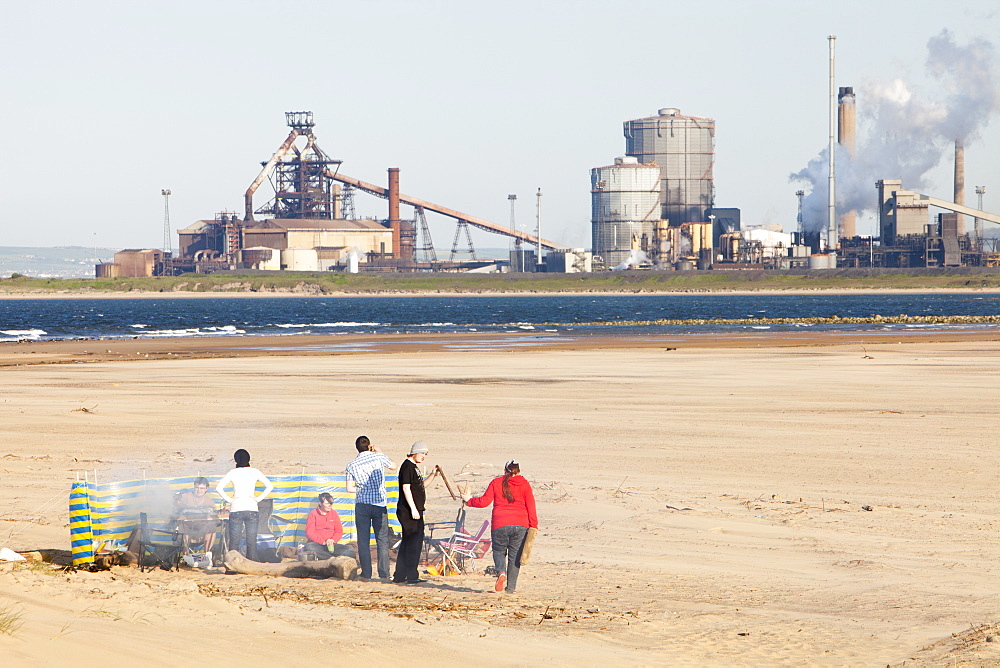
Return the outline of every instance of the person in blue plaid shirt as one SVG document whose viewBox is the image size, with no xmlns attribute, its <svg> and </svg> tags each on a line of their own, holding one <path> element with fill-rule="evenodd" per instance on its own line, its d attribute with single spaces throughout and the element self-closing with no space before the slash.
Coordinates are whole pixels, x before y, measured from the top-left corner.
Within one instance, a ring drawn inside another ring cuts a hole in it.
<svg viewBox="0 0 1000 668">
<path fill-rule="evenodd" d="M 364 436 L 358 436 L 355 445 L 359 454 L 346 468 L 347 490 L 356 494 L 355 505 L 355 521 L 361 576 L 363 580 L 371 579 L 372 571 L 370 544 L 371 533 L 375 534 L 377 550 L 377 571 L 380 579 L 389 579 L 389 540 L 388 529 L 387 496 L 385 485 L 385 469 L 395 469 L 394 463 Z"/>
</svg>

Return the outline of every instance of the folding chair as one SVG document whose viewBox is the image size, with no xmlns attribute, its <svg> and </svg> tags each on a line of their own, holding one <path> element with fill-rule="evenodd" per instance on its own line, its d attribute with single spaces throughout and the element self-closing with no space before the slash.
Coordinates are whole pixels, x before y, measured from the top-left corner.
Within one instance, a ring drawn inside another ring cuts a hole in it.
<svg viewBox="0 0 1000 668">
<path fill-rule="evenodd" d="M 490 524 L 489 520 L 485 520 L 476 534 L 467 533 L 463 527 L 459 527 L 447 541 L 441 541 L 436 544 L 444 555 L 446 562 L 450 561 L 452 565 L 463 573 L 467 573 L 469 565 L 474 571 L 476 559 L 482 558 L 491 548 L 491 538 L 483 538 L 489 528 Z"/>
<path fill-rule="evenodd" d="M 178 569 L 180 560 L 184 547 L 181 533 L 175 529 L 171 530 L 159 529 L 150 527 L 146 513 L 140 513 L 138 549 L 138 564 L 141 572 L 158 565 L 166 568 L 166 570 Z M 146 562 L 147 555 L 151 558 L 152 562 Z"/>
<path fill-rule="evenodd" d="M 274 498 L 267 498 L 258 502 L 258 532 L 256 538 L 257 557 L 259 561 L 267 563 L 276 563 L 281 561 L 277 556 L 277 546 L 278 536 L 273 532 L 272 523 L 272 518 Z"/>
</svg>

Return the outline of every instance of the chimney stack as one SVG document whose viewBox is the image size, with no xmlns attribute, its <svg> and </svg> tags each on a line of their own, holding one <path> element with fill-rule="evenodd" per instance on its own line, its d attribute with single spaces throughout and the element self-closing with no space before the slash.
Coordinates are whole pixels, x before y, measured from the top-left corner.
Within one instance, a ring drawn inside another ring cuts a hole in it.
<svg viewBox="0 0 1000 668">
<path fill-rule="evenodd" d="M 389 213 L 389 225 L 392 232 L 392 252 L 394 257 L 401 258 L 401 228 L 399 208 L 399 168 L 388 168 L 388 191 Z"/>
<path fill-rule="evenodd" d="M 855 156 L 856 146 L 856 115 L 855 98 L 853 87 L 840 87 L 838 97 L 838 143 L 845 148 L 851 157 Z M 848 238 L 856 236 L 856 215 L 854 211 L 847 211 L 839 216 L 840 238 Z"/>
<path fill-rule="evenodd" d="M 957 139 L 955 143 L 954 176 L 954 204 L 965 206 L 964 143 L 961 139 Z M 958 230 L 964 234 L 965 228 L 964 216 L 959 215 L 958 220 Z"/>
</svg>

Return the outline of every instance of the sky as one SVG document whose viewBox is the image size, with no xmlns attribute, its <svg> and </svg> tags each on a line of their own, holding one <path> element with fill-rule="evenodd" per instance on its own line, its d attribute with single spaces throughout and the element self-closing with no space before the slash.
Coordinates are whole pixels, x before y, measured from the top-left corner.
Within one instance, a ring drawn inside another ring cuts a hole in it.
<svg viewBox="0 0 1000 668">
<path fill-rule="evenodd" d="M 871 153 L 844 181 L 861 204 L 875 199 L 874 180 L 906 176 L 927 194 L 951 200 L 951 155 L 940 125 L 973 106 L 965 126 L 967 202 L 975 205 L 974 186 L 986 186 L 985 210 L 1000 211 L 1000 96 L 997 92 L 1000 12 L 995 0 L 825 1 L 743 0 L 591 2 L 298 1 L 216 0 L 159 2 L 4 2 L 0 39 L 0 208 L 0 246 L 160 247 L 163 239 L 163 188 L 171 188 L 170 219 L 174 231 L 224 210 L 242 212 L 244 191 L 287 135 L 284 111 L 314 111 L 316 141 L 330 156 L 342 160 L 341 173 L 384 185 L 387 167 L 399 167 L 401 192 L 505 225 L 511 220 L 508 194 L 517 194 L 516 226 L 535 229 L 537 188 L 541 188 L 542 237 L 573 247 L 590 246 L 590 170 L 624 154 L 623 121 L 653 115 L 664 106 L 716 120 L 715 206 L 741 208 L 744 226 L 774 224 L 795 230 L 798 188 L 812 189 L 791 174 L 817 174 L 829 136 L 828 35 L 836 35 L 836 85 L 856 87 L 859 143 Z M 451 248 L 455 222 L 428 213 L 436 247 Z M 356 199 L 358 214 L 386 218 L 387 202 L 360 193 Z M 477 246 L 507 247 L 508 239 L 475 231 Z M 868 211 L 858 216 L 858 233 L 872 233 L 875 222 Z M 262 206 L 271 194 L 265 184 L 254 201 Z"/>
</svg>

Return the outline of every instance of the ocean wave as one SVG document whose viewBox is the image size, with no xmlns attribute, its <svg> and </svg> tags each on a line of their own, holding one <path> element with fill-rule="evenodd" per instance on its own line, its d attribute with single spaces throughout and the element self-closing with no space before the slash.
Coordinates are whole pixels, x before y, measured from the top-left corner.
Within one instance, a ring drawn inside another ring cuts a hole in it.
<svg viewBox="0 0 1000 668">
<path fill-rule="evenodd" d="M 320 327 L 368 327 L 381 326 L 385 323 L 377 322 L 362 322 L 347 321 L 343 322 L 313 323 L 287 323 L 274 325 L 280 328 L 297 328 Z"/>
<path fill-rule="evenodd" d="M 209 336 L 221 334 L 246 334 L 246 331 L 231 325 L 226 326 L 199 328 L 168 329 L 143 331 L 140 336 L 144 338 L 168 338 L 202 336 Z"/>
<path fill-rule="evenodd" d="M 9 342 L 9 341 L 30 340 L 38 340 L 47 334 L 46 331 L 39 329 L 31 329 L 27 330 L 0 330 L 0 334 L 4 335 L 11 338 L 0 338 L 0 341 Z"/>
</svg>

